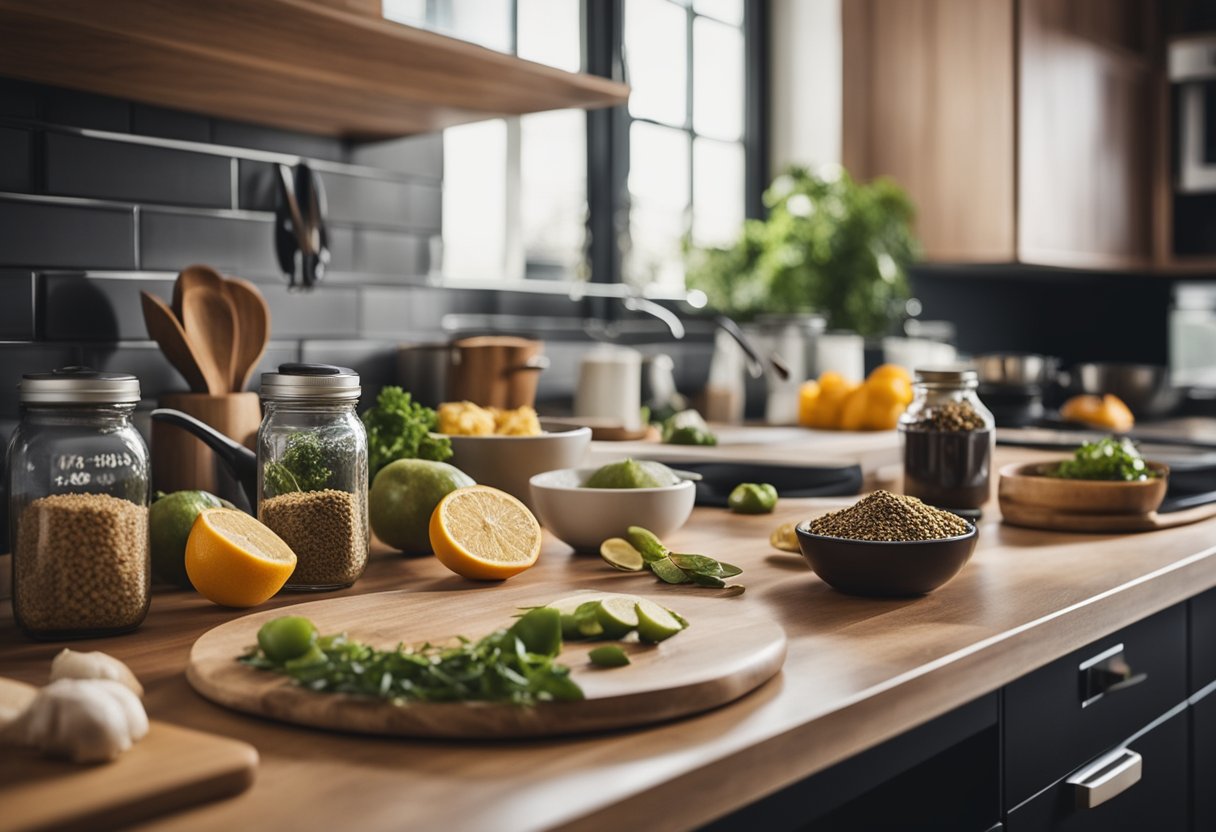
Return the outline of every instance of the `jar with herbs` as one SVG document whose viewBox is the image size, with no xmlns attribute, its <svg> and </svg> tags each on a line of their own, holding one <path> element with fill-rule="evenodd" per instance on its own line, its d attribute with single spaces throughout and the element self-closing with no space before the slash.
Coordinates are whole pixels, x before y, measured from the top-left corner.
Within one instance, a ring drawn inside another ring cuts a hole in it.
<svg viewBox="0 0 1216 832">
<path fill-rule="evenodd" d="M 901 418 L 899 426 L 904 458 L 904 492 L 931 505 L 975 517 L 990 494 L 990 473 L 994 442 L 994 417 L 977 396 L 978 377 L 974 370 L 958 369 L 917 370 L 913 384 L 914 399 Z"/>
<path fill-rule="evenodd" d="M 298 558 L 296 568 L 286 585 L 286 589 L 323 591 L 350 586 L 360 577 L 367 563 L 369 547 L 367 500 L 368 484 L 368 458 L 366 432 L 355 411 L 361 391 L 359 375 L 352 370 L 326 364 L 282 364 L 276 372 L 262 374 L 261 391 L 264 414 L 257 438 L 258 474 L 258 518 L 289 545 Z"/>
<path fill-rule="evenodd" d="M 72 639 L 105 636 L 133 630 L 143 622 L 149 606 L 150 568 L 148 536 L 149 454 L 143 439 L 131 422 L 140 394 L 139 380 L 131 374 L 97 372 L 85 367 L 67 367 L 49 372 L 24 375 L 20 383 L 21 418 L 8 446 L 7 479 L 10 537 L 13 565 L 13 609 L 16 622 L 28 636 L 40 639 Z"/>
</svg>

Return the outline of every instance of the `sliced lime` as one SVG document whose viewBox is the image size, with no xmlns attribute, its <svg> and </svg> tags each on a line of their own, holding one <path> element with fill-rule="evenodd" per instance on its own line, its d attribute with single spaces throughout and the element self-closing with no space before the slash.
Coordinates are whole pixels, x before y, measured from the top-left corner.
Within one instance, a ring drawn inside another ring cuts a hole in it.
<svg viewBox="0 0 1216 832">
<path fill-rule="evenodd" d="M 619 667 L 631 664 L 629 657 L 618 645 L 606 645 L 594 649 L 589 652 L 588 657 L 592 664 L 602 667 Z"/>
<path fill-rule="evenodd" d="M 680 624 L 682 628 L 687 629 L 689 626 L 689 622 L 680 615 L 680 614 L 669 608 L 665 608 L 668 613 Z"/>
<path fill-rule="evenodd" d="M 642 527 L 630 526 L 627 531 L 629 540 L 647 562 L 652 562 L 666 557 L 670 552 L 654 533 Z"/>
<path fill-rule="evenodd" d="M 677 634 L 684 628 L 679 620 L 674 617 L 669 611 L 657 604 L 645 599 L 640 599 L 635 606 L 637 621 L 637 629 L 640 640 L 651 643 L 657 643 L 665 640 Z"/>
<path fill-rule="evenodd" d="M 581 638 L 597 638 L 605 634 L 605 630 L 599 619 L 600 600 L 592 600 L 581 603 L 573 614 L 576 620 L 576 626 Z"/>
<path fill-rule="evenodd" d="M 622 571 L 633 572 L 642 571 L 645 562 L 641 553 L 628 541 L 622 538 L 610 538 L 602 542 L 600 549 L 600 554 L 603 560 L 613 567 Z"/>
<path fill-rule="evenodd" d="M 637 599 L 623 596 L 614 596 L 601 599 L 598 604 L 597 618 L 606 636 L 614 639 L 623 637 L 637 628 L 639 623 L 636 608 Z"/>
</svg>

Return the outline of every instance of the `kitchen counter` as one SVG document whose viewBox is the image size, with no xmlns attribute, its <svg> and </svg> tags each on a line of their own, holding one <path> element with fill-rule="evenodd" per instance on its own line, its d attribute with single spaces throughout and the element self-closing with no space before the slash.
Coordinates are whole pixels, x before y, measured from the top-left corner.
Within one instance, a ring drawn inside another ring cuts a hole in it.
<svg viewBox="0 0 1216 832">
<path fill-rule="evenodd" d="M 190 592 L 157 592 L 147 621 L 136 634 L 72 646 L 106 650 L 128 662 L 146 686 L 148 711 L 154 718 L 247 740 L 262 754 L 256 782 L 244 795 L 156 820 L 148 826 L 173 830 L 231 828 L 485 829 L 604 828 L 610 824 L 655 829 L 689 828 L 719 817 L 974 700 L 1094 640 L 1216 585 L 1216 520 L 1144 535 L 1072 535 L 1004 527 L 993 507 L 981 524 L 976 556 L 954 581 L 922 599 L 868 600 L 837 594 L 808 571 L 800 557 L 772 550 L 766 541 L 773 526 L 842 502 L 788 500 L 771 516 L 741 517 L 702 508 L 672 541 L 676 548 L 718 556 L 744 567 L 745 596 L 721 599 L 723 616 L 738 606 L 762 607 L 786 629 L 790 651 L 783 673 L 746 698 L 717 711 L 650 729 L 573 739 L 494 743 L 449 743 L 371 739 L 309 731 L 228 712 L 194 694 L 182 675 L 189 649 L 197 635 L 242 613 L 216 607 Z M 612 571 L 595 557 L 572 557 L 561 543 L 548 540 L 539 565 L 511 582 L 536 589 L 537 599 L 558 598 L 576 586 L 670 596 L 673 607 L 688 589 Z M 421 592 L 468 587 L 492 603 L 494 586 L 466 583 L 429 558 L 411 559 L 380 551 L 357 586 L 338 595 L 406 588 Z M 7 609 L 0 623 L 0 667 L 4 675 L 41 682 L 59 645 L 28 643 L 16 632 Z M 999 448 L 998 464 L 1044 456 Z M 325 596 L 290 594 L 269 603 L 280 607 Z"/>
</svg>

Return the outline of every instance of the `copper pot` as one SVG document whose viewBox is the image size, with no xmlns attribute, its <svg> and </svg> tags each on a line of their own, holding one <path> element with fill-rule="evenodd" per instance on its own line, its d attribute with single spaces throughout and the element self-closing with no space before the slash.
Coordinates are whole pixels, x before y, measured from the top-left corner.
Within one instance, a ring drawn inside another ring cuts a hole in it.
<svg viewBox="0 0 1216 832">
<path fill-rule="evenodd" d="M 548 366 L 548 360 L 542 353 L 544 346 L 543 341 L 507 336 L 477 336 L 453 342 L 453 361 L 448 381 L 448 399 L 458 401 L 467 400 L 482 406 L 509 409 L 534 405 L 540 372 Z"/>
</svg>

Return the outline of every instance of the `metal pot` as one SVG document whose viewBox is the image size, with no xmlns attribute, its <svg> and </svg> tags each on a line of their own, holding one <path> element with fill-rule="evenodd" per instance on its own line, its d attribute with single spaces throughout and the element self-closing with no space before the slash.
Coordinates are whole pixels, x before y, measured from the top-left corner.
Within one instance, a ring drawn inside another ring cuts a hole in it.
<svg viewBox="0 0 1216 832">
<path fill-rule="evenodd" d="M 1031 387 L 1046 388 L 1055 382 L 1058 372 L 1058 359 L 1048 356 L 1029 353 L 995 353 L 977 356 L 972 360 L 982 384 L 1009 387 Z"/>
<path fill-rule="evenodd" d="M 1183 393 L 1182 389 L 1172 385 L 1167 367 L 1159 365 L 1114 363 L 1083 363 L 1075 366 L 1071 373 L 1071 389 L 1076 393 L 1099 395 L 1110 393 L 1123 400 L 1137 418 L 1154 418 L 1166 415 L 1180 403 Z"/>
</svg>

